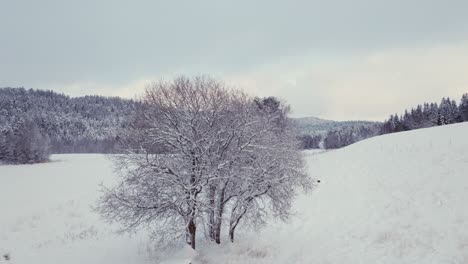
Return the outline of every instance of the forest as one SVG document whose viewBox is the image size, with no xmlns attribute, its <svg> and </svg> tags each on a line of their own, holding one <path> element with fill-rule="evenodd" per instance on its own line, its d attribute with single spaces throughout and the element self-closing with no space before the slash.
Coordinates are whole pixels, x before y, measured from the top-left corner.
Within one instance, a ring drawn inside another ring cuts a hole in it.
<svg viewBox="0 0 468 264">
<path fill-rule="evenodd" d="M 128 119 L 136 110 L 139 102 L 131 100 L 114 97 L 93 96 L 71 97 L 51 91 L 38 90 L 21 88 L 0 88 L 0 161 L 7 163 L 32 163 L 46 161 L 50 153 L 110 153 L 114 151 L 119 131 L 127 125 Z"/>
<path fill-rule="evenodd" d="M 377 122 L 353 122 L 342 125 L 338 124 L 336 129 L 332 127 L 325 133 L 317 134 L 312 133 L 302 134 L 299 130 L 301 143 L 305 149 L 313 149 L 317 148 L 332 149 L 341 148 L 367 138 L 392 133 L 430 127 L 464 122 L 468 121 L 468 94 L 464 94 L 458 104 L 454 99 L 447 98 L 443 98 L 439 104 L 435 102 L 419 104 L 409 110 L 405 110 L 403 114 L 392 114 L 388 119 L 381 123 Z M 309 127 L 309 131 L 314 129 Z"/>
<path fill-rule="evenodd" d="M 0 163 L 33 163 L 46 161 L 51 154 L 58 153 L 111 153 L 116 152 L 121 133 L 129 124 L 129 118 L 136 114 L 142 103 L 138 101 L 116 97 L 92 96 L 72 97 L 52 91 L 20 88 L 0 88 Z M 423 103 L 405 111 L 401 114 L 393 114 L 383 122 L 348 121 L 344 122 L 329 121 L 325 122 L 314 120 L 311 124 L 298 119 L 290 118 L 292 124 L 295 128 L 297 138 L 301 143 L 301 149 L 334 149 L 343 147 L 367 138 L 390 133 L 468 121 L 468 94 L 464 94 L 459 103 L 449 98 L 442 98 L 441 102 Z"/>
</svg>

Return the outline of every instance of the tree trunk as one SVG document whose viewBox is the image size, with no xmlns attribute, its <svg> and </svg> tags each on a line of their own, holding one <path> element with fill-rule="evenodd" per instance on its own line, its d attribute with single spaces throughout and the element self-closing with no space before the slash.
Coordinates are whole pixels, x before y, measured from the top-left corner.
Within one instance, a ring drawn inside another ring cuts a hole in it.
<svg viewBox="0 0 468 264">
<path fill-rule="evenodd" d="M 225 189 L 225 185 L 224 187 L 221 191 L 219 199 L 218 197 L 216 212 L 214 222 L 215 224 L 213 229 L 214 239 L 217 244 L 221 244 L 221 238 L 220 240 L 221 234 L 221 229 L 223 217 L 224 209 Z"/>
<path fill-rule="evenodd" d="M 220 238 L 221 230 L 221 219 L 220 219 L 218 220 L 217 220 L 215 225 L 213 229 L 214 239 L 217 244 L 220 244 L 221 242 Z"/>
<path fill-rule="evenodd" d="M 190 183 L 192 187 L 187 198 L 187 199 L 191 204 L 191 208 L 188 225 L 187 227 L 189 235 L 191 248 L 195 250 L 196 236 L 196 227 L 195 223 L 196 207 L 196 198 L 198 193 L 194 187 L 195 185 L 197 172 L 199 169 L 197 165 L 199 164 L 198 160 L 195 156 L 195 155 L 194 151 L 191 151 L 192 157 L 192 174 L 190 179 Z M 192 196 L 194 201 L 190 201 Z"/>
<path fill-rule="evenodd" d="M 188 226 L 188 232 L 190 241 L 189 242 L 191 243 L 189 243 L 192 248 L 193 249 L 195 250 L 196 243 L 195 245 L 196 239 L 196 227 L 195 223 L 192 218 L 189 223 Z"/>
<path fill-rule="evenodd" d="M 215 236 L 215 222 L 216 224 L 215 215 L 215 197 L 216 187 L 214 186 L 210 186 L 209 200 L 209 204 L 208 223 L 208 233 L 209 238 L 213 241 L 216 239 Z"/>
<path fill-rule="evenodd" d="M 231 214 L 231 217 L 229 231 L 229 237 L 231 242 L 234 242 L 234 236 L 235 230 L 240 221 L 247 211 L 247 209 L 240 209 L 242 210 L 241 213 L 237 214 L 236 213 L 238 209 L 237 208 L 235 206 Z"/>
<path fill-rule="evenodd" d="M 237 226 L 237 225 L 239 222 L 240 218 L 236 218 L 238 219 L 231 219 L 229 229 L 229 238 L 232 243 L 234 242 L 234 236 L 235 230 Z"/>
<path fill-rule="evenodd" d="M 235 226 L 229 229 L 229 238 L 232 243 L 234 242 L 234 236 Z"/>
</svg>

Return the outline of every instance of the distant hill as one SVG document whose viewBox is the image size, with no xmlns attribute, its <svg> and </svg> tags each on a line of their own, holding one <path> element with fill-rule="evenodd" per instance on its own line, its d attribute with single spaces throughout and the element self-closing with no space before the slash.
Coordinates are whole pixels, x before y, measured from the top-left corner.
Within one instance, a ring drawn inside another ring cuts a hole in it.
<svg viewBox="0 0 468 264">
<path fill-rule="evenodd" d="M 346 129 L 352 127 L 374 127 L 382 124 L 381 122 L 363 121 L 336 121 L 323 119 L 315 117 L 306 117 L 302 118 L 293 118 L 293 124 L 298 134 L 303 135 L 313 135 L 311 136 L 320 135 L 324 135 L 333 130 L 341 130 Z"/>
<path fill-rule="evenodd" d="M 321 119 L 316 117 L 307 117 L 303 118 L 296 118 L 292 119 L 293 127 L 302 143 L 302 147 L 305 149 L 327 148 L 339 148 L 367 138 L 375 136 L 379 134 L 381 130 L 382 123 L 378 122 L 364 121 L 337 121 Z"/>
</svg>

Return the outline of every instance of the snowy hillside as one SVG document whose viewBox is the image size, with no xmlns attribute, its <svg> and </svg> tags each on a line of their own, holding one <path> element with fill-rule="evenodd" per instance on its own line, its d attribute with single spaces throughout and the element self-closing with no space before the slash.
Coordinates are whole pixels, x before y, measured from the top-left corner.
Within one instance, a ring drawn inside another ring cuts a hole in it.
<svg viewBox="0 0 468 264">
<path fill-rule="evenodd" d="M 247 244 L 233 247 L 232 251 L 250 258 L 252 263 L 468 263 L 468 210 L 466 204 L 468 195 L 468 123 L 427 129 L 395 134 L 369 139 L 342 149 L 308 157 L 308 163 L 311 175 L 321 181 L 312 194 L 306 197 L 301 197 L 296 206 L 297 218 L 287 224 L 280 224 L 264 230 Z M 224 256 L 210 259 L 210 263 L 221 263 Z M 235 263 L 247 263 L 240 259 Z"/>
<path fill-rule="evenodd" d="M 239 263 L 266 263 L 270 264 L 303 263 L 468 263 L 468 208 L 468 122 L 371 138 L 342 149 L 321 153 L 306 152 L 311 177 L 319 181 L 311 194 L 300 197 L 294 206 L 295 216 L 289 223 L 275 223 L 260 231 L 239 230 L 237 243 L 231 245 L 227 243 L 220 247 L 200 244 L 197 255 L 184 249 L 167 259 L 162 259 L 164 263 L 189 263 L 183 256 L 192 256 L 192 264 Z M 149 245 L 145 235 L 141 233 L 130 238 L 114 234 L 115 227 L 105 225 L 90 208 L 98 196 L 99 182 L 110 183 L 113 179 L 110 163 L 103 155 L 54 155 L 52 163 L 33 165 L 11 166 L 0 166 L 0 263 L 88 263 L 159 263 L 150 260 Z M 11 259 L 5 260 L 5 253 Z"/>
</svg>

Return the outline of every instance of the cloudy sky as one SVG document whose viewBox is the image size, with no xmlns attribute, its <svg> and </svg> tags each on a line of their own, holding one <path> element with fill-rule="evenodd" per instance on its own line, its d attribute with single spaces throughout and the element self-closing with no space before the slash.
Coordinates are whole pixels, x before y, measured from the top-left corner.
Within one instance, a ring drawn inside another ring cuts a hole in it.
<svg viewBox="0 0 468 264">
<path fill-rule="evenodd" d="M 140 93 L 148 82 L 181 74 L 208 74 L 260 96 L 271 95 L 282 97 L 292 105 L 295 116 L 314 116 L 339 120 L 358 119 L 381 120 L 390 114 L 424 101 L 439 101 L 444 95 L 459 99 L 468 89 L 468 1 L 464 0 L 306 0 L 302 1 L 248 0 L 224 1 L 220 0 L 160 1 L 83 0 L 79 1 L 53 0 L 0 0 L 0 86 L 50 89 L 75 96 L 87 94 L 114 95 L 132 97 Z"/>
</svg>

